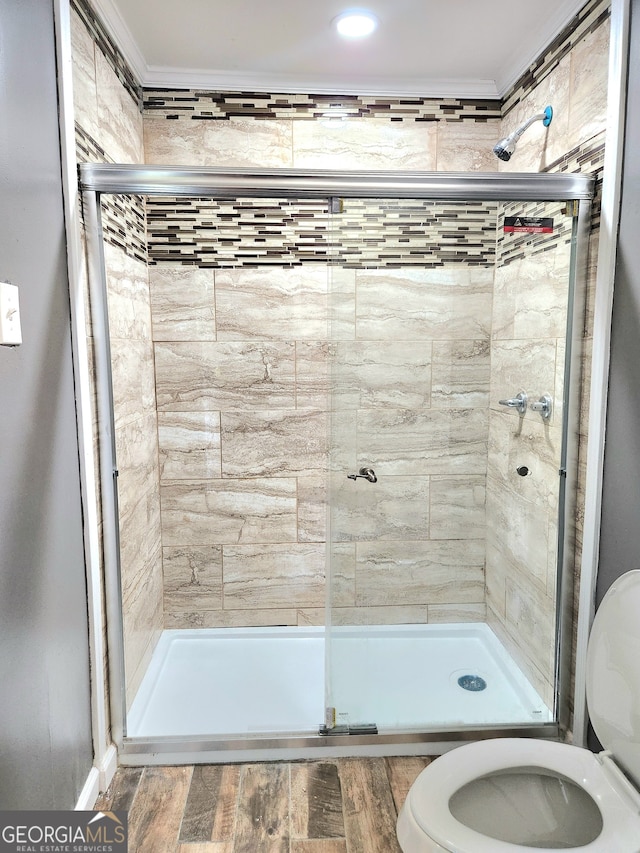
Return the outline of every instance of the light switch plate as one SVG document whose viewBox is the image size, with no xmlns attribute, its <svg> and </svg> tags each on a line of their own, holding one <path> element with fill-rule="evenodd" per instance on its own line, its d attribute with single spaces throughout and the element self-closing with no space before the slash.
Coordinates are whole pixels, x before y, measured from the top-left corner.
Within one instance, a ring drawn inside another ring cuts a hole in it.
<svg viewBox="0 0 640 853">
<path fill-rule="evenodd" d="M 19 346 L 22 342 L 19 305 L 18 287 L 7 282 L 0 282 L 0 345 L 11 346 Z"/>
</svg>

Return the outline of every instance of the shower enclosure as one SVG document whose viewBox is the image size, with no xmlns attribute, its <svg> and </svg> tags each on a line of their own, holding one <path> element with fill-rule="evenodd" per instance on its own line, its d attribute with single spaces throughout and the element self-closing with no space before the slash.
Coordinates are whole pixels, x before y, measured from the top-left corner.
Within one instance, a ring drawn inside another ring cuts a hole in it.
<svg viewBox="0 0 640 853">
<path fill-rule="evenodd" d="M 342 173 L 189 169 L 88 164 L 81 167 L 95 337 L 113 731 L 125 763 L 216 757 L 259 749 L 302 756 L 315 750 L 372 749 L 425 751 L 424 744 L 515 733 L 554 737 L 566 720 L 571 661 L 571 611 L 584 266 L 592 181 L 581 175 Z M 113 224 L 118 210 L 132 207 L 131 222 L 144 197 L 147 229 L 138 238 L 148 256 L 148 281 L 124 270 L 120 247 L 128 238 Z"/>
</svg>

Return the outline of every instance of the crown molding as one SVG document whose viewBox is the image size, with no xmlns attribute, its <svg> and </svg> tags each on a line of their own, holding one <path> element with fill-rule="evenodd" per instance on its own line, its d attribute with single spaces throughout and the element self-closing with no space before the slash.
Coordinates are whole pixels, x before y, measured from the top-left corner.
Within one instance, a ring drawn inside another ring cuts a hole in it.
<svg viewBox="0 0 640 853">
<path fill-rule="evenodd" d="M 551 42 L 584 6 L 584 0 L 575 0 L 568 12 L 558 12 L 542 22 L 536 48 L 526 61 L 514 48 L 511 61 L 499 72 L 496 80 L 484 80 L 449 78 L 418 79 L 409 78 L 392 81 L 387 78 L 352 78 L 348 80 L 325 77 L 292 77 L 288 75 L 247 73 L 148 65 L 114 0 L 89 0 L 143 87 L 150 88 L 199 89 L 215 91 L 244 91 L 274 93 L 321 93 L 325 94 L 391 97 L 463 98 L 501 100 Z"/>
<path fill-rule="evenodd" d="M 144 80 L 147 73 L 147 63 L 137 43 L 113 0 L 88 0 L 103 23 L 141 85 L 145 85 Z"/>
<path fill-rule="evenodd" d="M 330 77 L 293 77 L 289 75 L 238 73 L 197 69 L 184 69 L 165 66 L 147 66 L 143 85 L 147 88 L 199 89 L 214 91 L 234 91 L 301 94 L 354 95 L 372 97 L 462 98 L 499 100 L 500 96 L 494 80 L 452 79 L 422 79 L 408 78 L 391 81 L 387 78 L 355 77 L 340 80 Z"/>
<path fill-rule="evenodd" d="M 556 36 L 560 34 L 575 16 L 585 6 L 585 0 L 575 0 L 568 12 L 561 13 L 557 11 L 542 22 L 536 42 L 536 46 L 528 60 L 524 60 L 515 49 L 512 54 L 511 59 L 499 73 L 496 81 L 499 97 L 504 98 L 521 77 L 528 69 L 545 51 Z"/>
</svg>

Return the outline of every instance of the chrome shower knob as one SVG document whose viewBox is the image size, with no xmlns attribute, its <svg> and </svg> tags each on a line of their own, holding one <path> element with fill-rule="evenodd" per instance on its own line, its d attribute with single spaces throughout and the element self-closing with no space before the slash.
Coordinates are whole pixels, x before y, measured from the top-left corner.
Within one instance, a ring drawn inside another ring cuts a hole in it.
<svg viewBox="0 0 640 853">
<path fill-rule="evenodd" d="M 524 392 L 519 392 L 514 398 L 504 399 L 498 401 L 500 405 L 516 409 L 520 415 L 524 415 L 526 413 L 527 405 L 527 394 Z"/>
</svg>

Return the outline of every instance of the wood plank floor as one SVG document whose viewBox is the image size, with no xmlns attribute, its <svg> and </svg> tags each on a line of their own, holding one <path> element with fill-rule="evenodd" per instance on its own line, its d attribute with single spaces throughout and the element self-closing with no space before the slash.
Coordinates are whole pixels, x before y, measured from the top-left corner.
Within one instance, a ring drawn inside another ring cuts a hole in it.
<svg viewBox="0 0 640 853">
<path fill-rule="evenodd" d="M 396 819 L 410 786 L 419 773 L 432 759 L 428 757 L 401 757 L 223 765 L 197 765 L 169 767 L 119 768 L 108 791 L 96 801 L 95 809 L 128 811 L 130 853 L 400 853 L 395 834 Z"/>
</svg>

